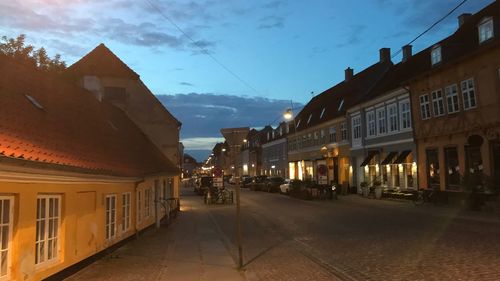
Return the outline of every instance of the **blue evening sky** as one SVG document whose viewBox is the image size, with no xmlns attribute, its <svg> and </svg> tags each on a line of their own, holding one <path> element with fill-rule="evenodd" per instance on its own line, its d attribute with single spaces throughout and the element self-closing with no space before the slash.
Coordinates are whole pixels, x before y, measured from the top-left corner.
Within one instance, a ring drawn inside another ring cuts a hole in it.
<svg viewBox="0 0 500 281">
<path fill-rule="evenodd" d="M 50 54 L 60 53 L 70 65 L 102 42 L 138 73 L 149 88 L 157 95 L 169 95 L 168 101 L 179 101 L 191 94 L 236 96 L 257 102 L 270 103 L 279 108 L 253 123 L 238 124 L 238 116 L 257 112 L 238 112 L 239 105 L 209 104 L 208 108 L 226 109 L 233 113 L 234 125 L 259 127 L 276 120 L 288 100 L 304 104 L 311 98 L 311 92 L 318 94 L 343 80 L 344 69 L 349 66 L 357 72 L 377 61 L 379 48 L 389 47 L 395 52 L 463 0 L 357 0 L 265 1 L 261 0 L 243 1 L 217 0 L 193 1 L 145 0 L 15 0 L 0 2 L 0 35 L 13 37 L 21 33 L 27 34 L 29 43 L 47 48 Z M 451 34 L 457 27 L 457 16 L 464 12 L 475 13 L 493 0 L 468 0 L 461 8 L 430 32 L 413 44 L 415 52 Z M 215 125 L 212 134 L 197 135 L 196 120 L 183 120 L 183 138 L 204 137 L 220 137 Z M 194 41 L 245 82 L 240 81 L 196 47 Z M 193 113 L 199 120 L 208 116 Z M 181 33 L 174 24 L 180 27 L 186 34 Z M 221 111 L 213 113 L 228 117 Z M 203 98 L 203 102 L 210 102 L 210 98 Z M 175 115 L 176 111 L 165 104 Z"/>
</svg>

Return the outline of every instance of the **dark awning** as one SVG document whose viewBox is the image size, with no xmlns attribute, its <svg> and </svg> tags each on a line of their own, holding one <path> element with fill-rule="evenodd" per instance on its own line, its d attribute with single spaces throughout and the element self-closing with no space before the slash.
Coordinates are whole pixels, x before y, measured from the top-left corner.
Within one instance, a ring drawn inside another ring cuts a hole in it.
<svg viewBox="0 0 500 281">
<path fill-rule="evenodd" d="M 407 157 L 411 152 L 411 150 L 405 150 L 403 151 L 402 151 L 395 161 L 394 160 L 393 164 L 398 164 L 405 163 L 405 160 Z"/>
<path fill-rule="evenodd" d="M 367 156 L 364 160 L 360 166 L 361 167 L 366 166 L 378 152 L 376 151 L 370 151 Z"/>
<path fill-rule="evenodd" d="M 386 157 L 381 163 L 381 165 L 384 165 L 391 164 L 392 160 L 394 159 L 397 154 L 397 152 L 390 152 Z"/>
</svg>

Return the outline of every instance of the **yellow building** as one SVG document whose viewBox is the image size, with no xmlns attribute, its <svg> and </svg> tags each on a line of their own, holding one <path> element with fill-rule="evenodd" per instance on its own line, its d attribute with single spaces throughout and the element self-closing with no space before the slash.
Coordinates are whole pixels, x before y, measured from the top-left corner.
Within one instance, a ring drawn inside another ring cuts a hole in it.
<svg viewBox="0 0 500 281">
<path fill-rule="evenodd" d="M 123 111 L 106 100 L 99 101 L 91 93 L 49 73 L 43 73 L 28 65 L 0 56 L 0 92 L 2 96 L 0 106 L 0 280 L 42 280 L 115 244 L 160 221 L 169 211 L 166 198 L 177 197 L 175 180 L 181 172 Z"/>
</svg>

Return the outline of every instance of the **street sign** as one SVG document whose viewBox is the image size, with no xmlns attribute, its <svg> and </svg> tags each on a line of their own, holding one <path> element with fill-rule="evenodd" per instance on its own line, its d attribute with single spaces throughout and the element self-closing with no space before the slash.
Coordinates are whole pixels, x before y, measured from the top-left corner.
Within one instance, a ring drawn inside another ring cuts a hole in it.
<svg viewBox="0 0 500 281">
<path fill-rule="evenodd" d="M 214 177 L 213 180 L 213 186 L 216 187 L 222 187 L 224 186 L 223 182 L 223 178 L 221 177 Z"/>
</svg>

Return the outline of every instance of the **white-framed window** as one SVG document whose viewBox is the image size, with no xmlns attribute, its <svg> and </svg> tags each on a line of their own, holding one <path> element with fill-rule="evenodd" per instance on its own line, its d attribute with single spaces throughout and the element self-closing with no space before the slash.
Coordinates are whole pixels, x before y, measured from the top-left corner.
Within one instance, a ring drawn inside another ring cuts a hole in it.
<svg viewBox="0 0 500 281">
<path fill-rule="evenodd" d="M 330 127 L 329 130 L 329 140 L 332 144 L 333 143 L 337 142 L 336 129 L 335 127 Z"/>
<path fill-rule="evenodd" d="M 0 280 L 10 280 L 10 274 L 9 267 L 10 269 L 11 247 L 12 240 L 13 222 L 13 206 L 14 202 L 13 197 L 9 196 L 0 196 L 0 233 L 1 237 L 0 242 Z"/>
<path fill-rule="evenodd" d="M 116 237 L 116 196 L 115 194 L 105 195 L 105 203 L 106 217 L 105 230 L 106 234 L 105 236 L 107 240 L 110 240 Z"/>
<path fill-rule="evenodd" d="M 411 127 L 411 114 L 410 101 L 408 100 L 404 100 L 399 103 L 400 107 L 401 115 L 401 129 L 410 129 Z"/>
<path fill-rule="evenodd" d="M 486 18 L 482 20 L 478 26 L 479 43 L 482 43 L 494 37 L 494 30 L 493 19 L 491 18 Z"/>
<path fill-rule="evenodd" d="M 431 53 L 431 61 L 432 65 L 434 65 L 440 63 L 442 59 L 441 46 L 436 46 L 432 48 Z"/>
<path fill-rule="evenodd" d="M 352 117 L 353 131 L 353 138 L 354 140 L 361 139 L 362 135 L 361 121 L 361 117 L 359 115 L 357 116 Z"/>
<path fill-rule="evenodd" d="M 321 129 L 320 132 L 320 137 L 322 140 L 325 136 L 325 129 Z"/>
<path fill-rule="evenodd" d="M 374 111 L 370 111 L 366 113 L 367 125 L 367 135 L 370 136 L 375 136 L 376 134 L 376 126 L 375 113 Z"/>
<path fill-rule="evenodd" d="M 131 194 L 132 193 L 128 192 L 122 194 L 122 229 L 121 227 L 123 233 L 129 230 L 131 226 Z"/>
<path fill-rule="evenodd" d="M 419 97 L 420 101 L 420 107 L 421 119 L 424 120 L 428 119 L 431 117 L 430 110 L 430 105 L 429 98 L 428 94 L 424 94 Z"/>
<path fill-rule="evenodd" d="M 137 222 L 138 224 L 141 223 L 142 219 L 142 192 L 141 190 L 137 190 L 136 195 L 137 206 L 136 208 L 137 218 Z"/>
<path fill-rule="evenodd" d="M 340 127 L 341 133 L 341 140 L 344 141 L 348 139 L 347 123 L 346 122 L 342 122 Z"/>
<path fill-rule="evenodd" d="M 151 197 L 151 188 L 150 190 L 149 188 L 144 190 L 144 217 L 146 218 L 150 216 L 151 214 L 151 207 L 150 209 L 151 201 L 150 203 Z"/>
<path fill-rule="evenodd" d="M 397 105 L 395 104 L 391 104 L 387 106 L 388 114 L 388 126 L 389 132 L 394 132 L 398 130 L 398 114 Z"/>
<path fill-rule="evenodd" d="M 476 100 L 475 89 L 474 80 L 471 78 L 461 82 L 461 89 L 463 101 L 463 104 L 464 110 L 475 108 L 477 104 Z"/>
<path fill-rule="evenodd" d="M 61 195 L 37 195 L 37 210 L 36 225 L 35 264 L 40 264 L 52 261 L 57 260 L 59 249 L 59 230 L 61 215 Z"/>
<path fill-rule="evenodd" d="M 322 118 L 325 112 L 326 108 L 323 108 L 320 115 L 320 120 Z"/>
<path fill-rule="evenodd" d="M 433 109 L 433 113 L 435 117 L 444 115 L 445 111 L 444 102 L 442 92 L 441 90 L 436 90 L 431 93 L 432 99 Z"/>
<path fill-rule="evenodd" d="M 459 101 L 457 85 L 455 84 L 454 84 L 449 86 L 445 87 L 445 93 L 447 105 L 448 114 L 458 112 L 459 110 Z"/>
<path fill-rule="evenodd" d="M 385 108 L 380 108 L 376 110 L 377 114 L 378 132 L 379 135 L 385 134 L 387 131 L 386 125 L 386 121 Z"/>
<path fill-rule="evenodd" d="M 313 137 L 314 135 L 314 140 L 318 140 L 319 136 L 319 132 L 317 131 L 315 131 Z"/>
</svg>

